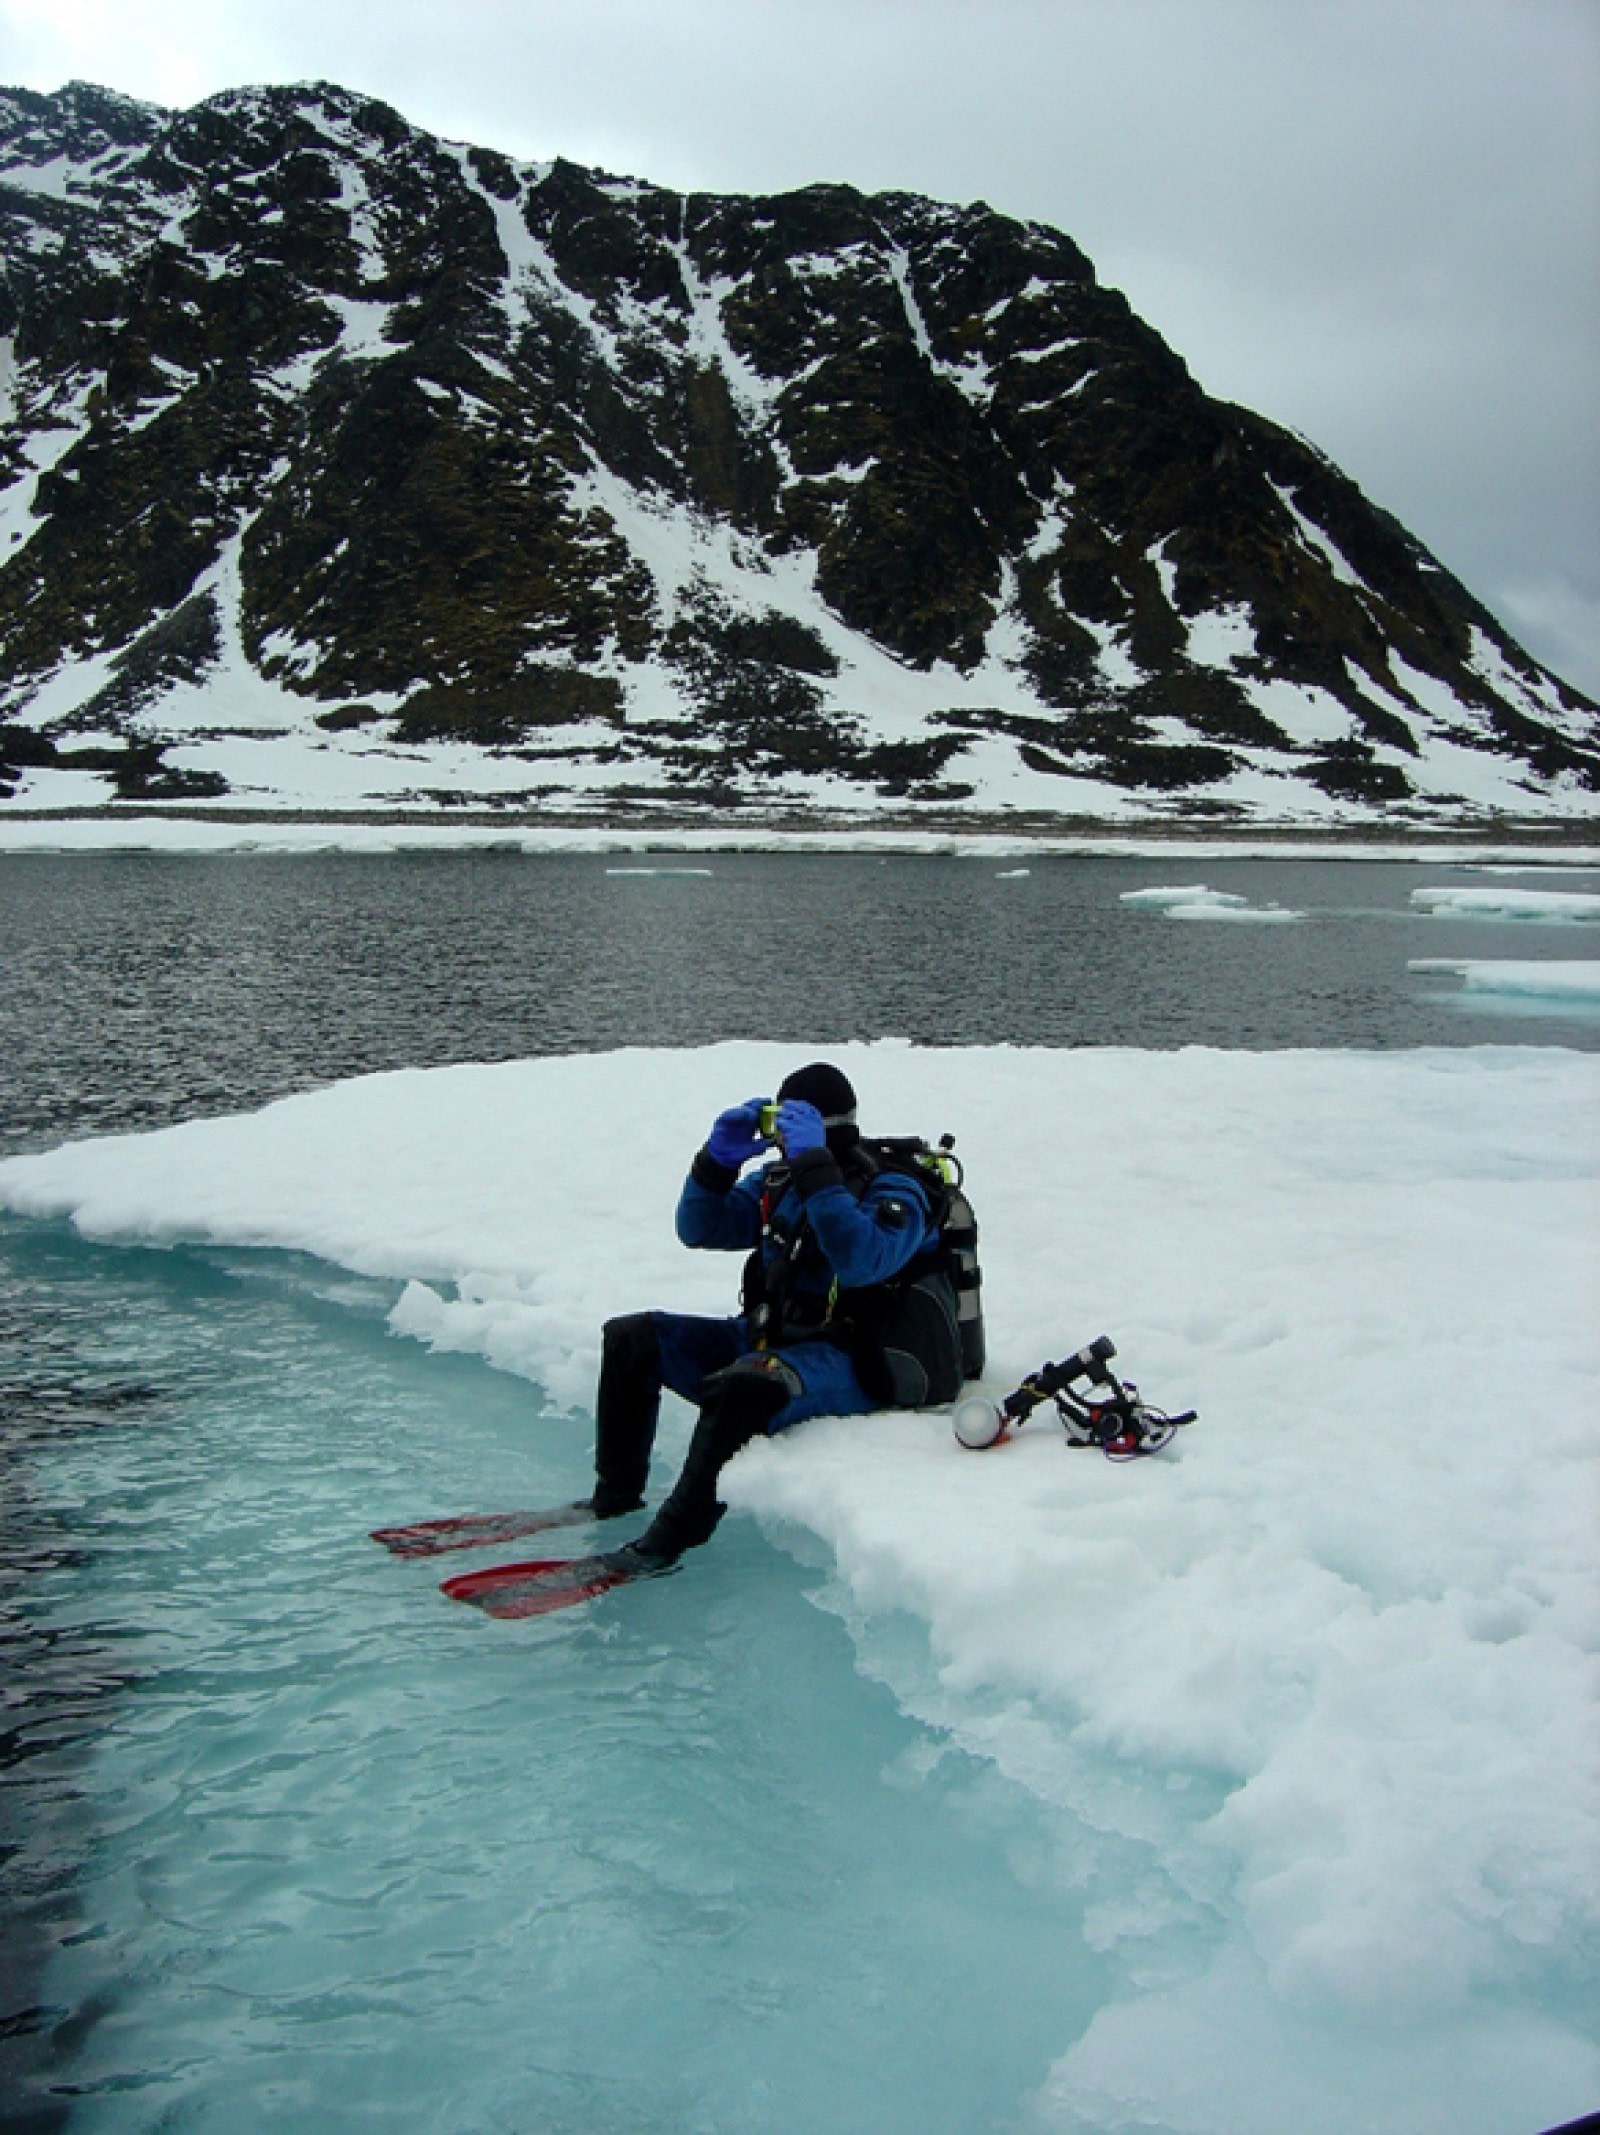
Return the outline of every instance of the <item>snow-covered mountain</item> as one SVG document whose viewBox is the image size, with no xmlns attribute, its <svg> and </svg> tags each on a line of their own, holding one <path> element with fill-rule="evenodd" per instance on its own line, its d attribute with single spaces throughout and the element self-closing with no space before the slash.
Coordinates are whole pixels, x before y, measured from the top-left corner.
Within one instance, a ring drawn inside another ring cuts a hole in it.
<svg viewBox="0 0 1600 2135">
<path fill-rule="evenodd" d="M 776 198 L 687 195 L 558 162 L 531 166 L 425 134 L 385 106 L 327 85 L 241 90 L 174 114 L 77 83 L 53 96 L 0 91 L 0 788 L 15 809 L 151 800 L 248 808 L 460 805 L 719 819 L 800 804 L 907 819 L 1012 814 L 1304 821 L 1584 815 L 1600 787 L 1600 710 L 1536 664 L 1426 551 L 1310 444 L 1258 415 L 1212 399 L 1063 234 L 991 211 L 822 184 Z"/>
</svg>

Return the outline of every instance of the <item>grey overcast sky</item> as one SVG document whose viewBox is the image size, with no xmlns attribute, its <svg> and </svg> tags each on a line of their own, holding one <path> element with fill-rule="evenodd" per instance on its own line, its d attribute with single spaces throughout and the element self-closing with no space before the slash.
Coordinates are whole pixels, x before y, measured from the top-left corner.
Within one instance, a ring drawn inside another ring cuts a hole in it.
<svg viewBox="0 0 1600 2135">
<path fill-rule="evenodd" d="M 1066 229 L 1186 359 L 1204 386 L 1301 429 L 1416 532 L 1543 660 L 1600 696 L 1600 0 L 432 0 L 0 0 L 0 81 L 49 90 L 76 76 L 172 106 L 244 83 L 324 78 L 385 98 L 422 126 L 534 159 L 559 153 L 680 188 L 765 192 L 825 179 L 974 200 Z"/>
</svg>

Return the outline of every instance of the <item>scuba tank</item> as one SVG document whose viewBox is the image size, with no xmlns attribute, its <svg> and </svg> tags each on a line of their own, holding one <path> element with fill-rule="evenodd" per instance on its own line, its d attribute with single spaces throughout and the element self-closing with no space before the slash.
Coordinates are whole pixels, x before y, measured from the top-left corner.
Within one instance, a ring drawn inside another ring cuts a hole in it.
<svg viewBox="0 0 1600 2135">
<path fill-rule="evenodd" d="M 964 1190 L 964 1168 L 954 1153 L 954 1135 L 945 1132 L 934 1149 L 919 1137 L 879 1138 L 860 1145 L 877 1167 L 906 1170 L 918 1177 L 930 1199 L 932 1217 L 937 1233 L 938 1270 L 949 1282 L 954 1296 L 962 1381 L 981 1378 L 986 1363 L 986 1337 L 981 1294 L 982 1276 L 978 1250 L 979 1233 L 975 1211 Z"/>
<path fill-rule="evenodd" d="M 964 1172 L 953 1152 L 953 1135 L 942 1135 L 938 1152 L 927 1159 L 928 1168 L 936 1168 L 948 1196 L 939 1231 L 955 1293 L 964 1381 L 981 1378 L 986 1363 L 986 1341 L 981 1292 L 982 1276 L 978 1253 L 978 1227 L 975 1213 L 963 1187 Z"/>
</svg>

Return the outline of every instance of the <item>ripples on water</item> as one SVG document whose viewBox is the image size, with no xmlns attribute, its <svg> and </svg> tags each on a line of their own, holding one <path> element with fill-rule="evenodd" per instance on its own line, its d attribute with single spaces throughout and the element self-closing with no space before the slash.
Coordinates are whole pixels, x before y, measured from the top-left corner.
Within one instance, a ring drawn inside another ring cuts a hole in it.
<svg viewBox="0 0 1600 2135">
<path fill-rule="evenodd" d="M 734 1037 L 769 1037 L 804 1044 L 892 1035 L 931 1044 L 1379 1046 L 1505 1041 L 1505 1025 L 1463 1012 L 1446 983 L 1407 973 L 1407 957 L 1581 955 L 1597 930 L 1457 921 L 1414 914 L 1406 900 L 1418 884 L 1485 879 L 1446 868 L 1376 863 L 1036 858 L 1028 863 L 864 856 L 717 855 L 708 873 L 622 873 L 604 856 L 458 852 L 420 855 L 193 856 L 140 854 L 0 856 L 0 1049 L 10 1079 L 0 1124 L 8 1148 L 256 1105 L 281 1093 L 373 1069 Z M 1194 881 L 1309 912 L 1304 925 L 1181 924 L 1117 903 L 1124 889 Z M 1600 1018 L 1551 1013 L 1538 1022 L 1540 1043 L 1600 1044 Z"/>
</svg>

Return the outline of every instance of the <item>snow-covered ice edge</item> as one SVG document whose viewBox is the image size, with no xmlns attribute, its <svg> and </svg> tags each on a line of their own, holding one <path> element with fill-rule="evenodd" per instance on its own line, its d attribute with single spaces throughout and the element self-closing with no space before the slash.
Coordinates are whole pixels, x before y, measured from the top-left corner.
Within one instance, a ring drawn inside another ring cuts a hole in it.
<svg viewBox="0 0 1600 2135">
<path fill-rule="evenodd" d="M 244 816 L 229 820 L 173 815 L 27 816 L 0 812 L 0 854 L 127 851 L 205 854 L 379 853 L 477 849 L 546 853 L 608 853 L 871 852 L 986 858 L 1061 855 L 1173 858 L 1391 861 L 1555 872 L 1600 867 L 1600 844 L 1559 846 L 1467 833 L 1446 840 L 1435 834 L 1389 838 L 1344 830 L 1332 837 L 1213 832 L 1178 826 L 1142 834 L 1135 829 L 921 829 L 863 823 L 813 831 L 753 821 L 705 828 L 630 825 L 549 826 L 509 823 L 279 820 Z"/>
<path fill-rule="evenodd" d="M 1114 1965 L 1117 1992 L 1061 2055 L 1037 2106 L 1047 2126 L 1196 2135 L 1529 2132 L 1589 2109 L 1600 2088 L 1592 2020 L 1596 1931 L 1592 1527 L 1600 1408 L 1600 1059 L 1521 1046 L 1397 1054 L 927 1050 L 889 1043 L 838 1048 L 874 1129 L 956 1131 L 982 1221 L 994 1388 L 1103 1329 L 1152 1398 L 1202 1410 L 1170 1454 L 1127 1469 L 1067 1447 L 1043 1417 L 993 1453 L 962 1453 L 937 1414 L 820 1422 L 743 1454 L 726 1476 L 730 1502 L 830 1558 L 825 1594 L 909 1711 L 1034 1793 L 1055 1836 L 1054 1873 L 1082 1893 L 1086 1936 Z M 775 1085 L 793 1050 L 730 1044 L 373 1075 L 233 1118 L 69 1146 L 0 1164 L 0 1203 L 108 1237 L 296 1248 L 401 1284 L 394 1329 L 541 1381 L 586 1438 L 600 1320 L 650 1303 L 727 1310 L 734 1264 L 677 1248 L 669 1220 L 683 1166 L 718 1104 Z"/>
</svg>

